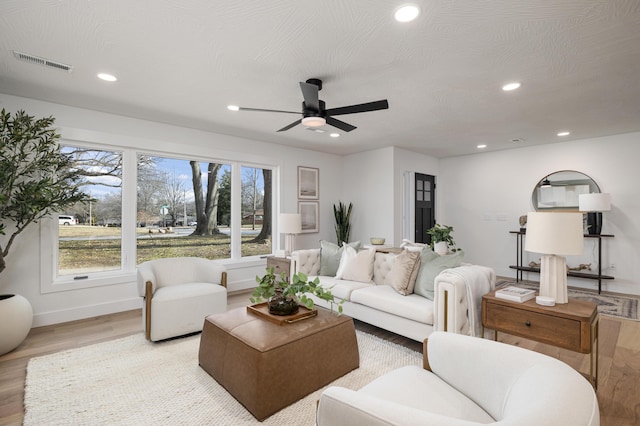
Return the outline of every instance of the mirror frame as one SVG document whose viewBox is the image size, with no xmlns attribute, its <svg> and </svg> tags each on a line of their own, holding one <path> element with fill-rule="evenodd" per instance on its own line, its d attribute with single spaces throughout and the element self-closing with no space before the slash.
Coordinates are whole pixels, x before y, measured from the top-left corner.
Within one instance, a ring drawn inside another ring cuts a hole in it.
<svg viewBox="0 0 640 426">
<path fill-rule="evenodd" d="M 579 211 L 578 206 L 578 198 L 579 194 L 588 193 L 601 193 L 600 189 L 596 182 L 590 177 L 584 173 L 573 170 L 561 170 L 549 174 L 544 177 L 537 183 L 533 189 L 531 197 L 532 204 L 535 211 L 551 211 L 555 210 L 570 211 Z M 551 187 L 541 187 L 545 180 L 549 181 Z"/>
</svg>

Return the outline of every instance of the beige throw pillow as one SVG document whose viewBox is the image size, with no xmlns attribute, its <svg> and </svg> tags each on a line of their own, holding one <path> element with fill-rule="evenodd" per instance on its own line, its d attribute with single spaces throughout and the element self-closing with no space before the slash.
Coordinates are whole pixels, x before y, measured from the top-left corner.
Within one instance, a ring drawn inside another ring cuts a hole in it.
<svg viewBox="0 0 640 426">
<path fill-rule="evenodd" d="M 384 284 L 392 287 L 399 293 L 406 296 L 413 292 L 420 264 L 420 252 L 408 250 L 403 250 L 396 258 L 391 269 L 385 278 Z"/>
<path fill-rule="evenodd" d="M 353 247 L 344 245 L 344 249 L 336 275 L 336 279 L 341 279 L 368 283 L 372 281 L 373 273 L 373 264 L 375 253 L 375 248 L 358 251 L 356 251 Z"/>
</svg>

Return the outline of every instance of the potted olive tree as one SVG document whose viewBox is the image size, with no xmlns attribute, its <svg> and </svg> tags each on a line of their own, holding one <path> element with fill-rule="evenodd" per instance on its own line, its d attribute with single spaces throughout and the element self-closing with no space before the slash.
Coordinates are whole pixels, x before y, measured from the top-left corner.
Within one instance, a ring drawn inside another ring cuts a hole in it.
<svg viewBox="0 0 640 426">
<path fill-rule="evenodd" d="M 82 178 L 81 171 L 73 167 L 73 159 L 61 152 L 57 141 L 60 137 L 53 126 L 54 117 L 36 119 L 23 111 L 19 111 L 12 115 L 3 108 L 0 114 L 0 275 L 7 267 L 7 257 L 14 241 L 29 225 L 52 213 L 62 211 L 65 207 L 80 202 L 88 201 L 90 197 L 79 189 L 78 185 Z M 25 297 L 15 294 L 4 294 L 0 293 L 0 355 L 12 350 L 22 342 L 31 328 L 33 314 L 31 306 Z"/>
</svg>

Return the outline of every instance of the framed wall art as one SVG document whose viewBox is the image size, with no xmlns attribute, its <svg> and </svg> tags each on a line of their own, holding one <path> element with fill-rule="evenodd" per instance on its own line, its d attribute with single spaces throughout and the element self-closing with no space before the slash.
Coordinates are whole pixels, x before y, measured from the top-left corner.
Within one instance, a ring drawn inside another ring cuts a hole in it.
<svg viewBox="0 0 640 426">
<path fill-rule="evenodd" d="M 304 200 L 319 200 L 319 169 L 317 168 L 298 166 L 298 198 Z"/>
<path fill-rule="evenodd" d="M 300 201 L 298 204 L 298 211 L 301 216 L 302 233 L 315 233 L 319 232 L 319 203 L 317 202 Z"/>
</svg>

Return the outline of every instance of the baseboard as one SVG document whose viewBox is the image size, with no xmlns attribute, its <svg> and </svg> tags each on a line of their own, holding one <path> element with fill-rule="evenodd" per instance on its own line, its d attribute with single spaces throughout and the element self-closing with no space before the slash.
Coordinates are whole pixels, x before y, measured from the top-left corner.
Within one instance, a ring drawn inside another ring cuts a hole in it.
<svg viewBox="0 0 640 426">
<path fill-rule="evenodd" d="M 33 323 L 32 327 L 37 327 L 79 320 L 104 315 L 138 309 L 142 308 L 142 298 L 137 297 L 135 298 L 106 303 L 82 306 L 61 310 L 34 314 Z"/>
<path fill-rule="evenodd" d="M 142 308 L 142 303 L 143 299 L 139 297 L 105 303 L 75 307 L 61 310 L 39 313 L 34 314 L 33 323 L 32 327 L 37 327 L 73 321 L 121 312 Z M 228 284 L 228 292 L 234 294 L 249 291 L 256 287 L 255 280 L 239 280 Z"/>
</svg>

